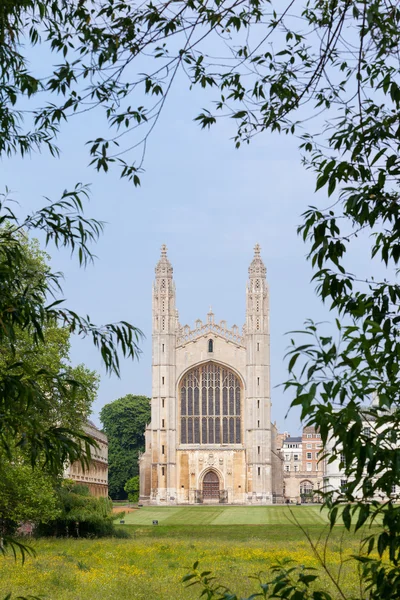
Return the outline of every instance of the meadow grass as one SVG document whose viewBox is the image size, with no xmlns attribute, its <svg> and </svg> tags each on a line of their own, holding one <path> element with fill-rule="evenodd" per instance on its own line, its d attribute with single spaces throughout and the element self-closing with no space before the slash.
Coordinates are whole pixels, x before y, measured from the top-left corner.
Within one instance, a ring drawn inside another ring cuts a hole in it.
<svg viewBox="0 0 400 600">
<path fill-rule="evenodd" d="M 36 558 L 27 560 L 23 568 L 10 557 L 2 559 L 0 574 L 0 599 L 10 591 L 16 595 L 41 594 L 49 600 L 189 600 L 200 597 L 197 587 L 186 589 L 181 582 L 182 577 L 196 560 L 200 560 L 200 566 L 206 570 L 212 570 L 221 582 L 244 597 L 255 591 L 255 583 L 249 576 L 263 571 L 267 581 L 269 567 L 278 560 L 292 559 L 296 565 L 319 566 L 311 548 L 302 531 L 272 507 L 266 509 L 248 508 L 243 511 L 260 513 L 259 519 L 265 519 L 265 510 L 270 513 L 270 522 L 278 519 L 279 513 L 283 521 L 273 524 L 252 524 L 256 516 L 245 517 L 241 512 L 231 512 L 230 508 L 203 507 L 194 516 L 193 509 L 186 508 L 186 521 L 192 515 L 191 524 L 178 524 L 184 514 L 178 509 L 141 509 L 140 514 L 150 516 L 160 512 L 159 526 L 135 525 L 121 525 L 117 527 L 130 533 L 130 539 L 42 539 L 31 542 L 37 553 Z M 356 592 L 358 588 L 358 577 L 354 561 L 342 563 L 359 548 L 360 534 L 351 537 L 342 526 L 336 526 L 332 533 L 327 546 L 327 559 L 333 572 L 337 574 L 341 567 L 343 584 L 346 590 Z M 320 515 L 318 507 L 296 507 L 296 516 L 313 539 L 325 538 L 327 526 L 317 518 L 312 522 L 311 514 Z M 234 513 L 240 519 L 251 519 L 249 524 L 214 524 L 231 522 Z M 338 597 L 325 574 L 321 576 L 325 587 Z M 169 520 L 170 524 L 160 524 Z"/>
</svg>

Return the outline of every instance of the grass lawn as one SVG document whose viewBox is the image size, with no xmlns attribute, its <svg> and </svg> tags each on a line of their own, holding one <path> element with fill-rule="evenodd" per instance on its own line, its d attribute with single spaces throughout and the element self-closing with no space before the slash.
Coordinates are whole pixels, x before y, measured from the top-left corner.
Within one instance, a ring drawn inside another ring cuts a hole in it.
<svg viewBox="0 0 400 600">
<path fill-rule="evenodd" d="M 77 540 L 73 539 L 40 539 L 32 542 L 37 553 L 36 559 L 28 558 L 23 567 L 10 557 L 1 560 L 0 579 L 0 600 L 11 590 L 14 596 L 31 594 L 44 596 L 49 600 L 191 600 L 199 597 L 199 590 L 195 587 L 185 589 L 180 580 L 195 560 L 200 560 L 200 567 L 214 572 L 219 581 L 245 598 L 255 591 L 255 583 L 249 576 L 262 571 L 268 580 L 268 568 L 278 560 L 291 559 L 298 565 L 320 567 L 301 529 L 287 521 L 285 507 L 245 508 L 240 507 L 152 508 L 148 507 L 129 515 L 136 524 L 117 526 L 131 534 L 130 539 Z M 332 572 L 338 574 L 342 560 L 358 549 L 360 534 L 355 537 L 348 535 L 342 526 L 337 526 L 330 537 L 327 556 Z M 317 507 L 293 507 L 293 512 L 314 540 L 326 531 L 326 522 Z M 347 592 L 358 592 L 358 580 L 355 564 L 348 562 L 343 565 L 341 578 Z M 324 584 L 337 597 L 326 575 L 322 575 Z M 147 525 L 154 518 L 159 520 L 160 526 Z"/>
<path fill-rule="evenodd" d="M 152 525 L 152 520 L 158 520 L 159 525 L 253 525 L 288 525 L 295 517 L 301 525 L 321 525 L 326 524 L 326 511 L 321 512 L 320 506 L 294 506 L 290 507 L 284 506 L 253 507 L 231 506 L 226 507 L 220 506 L 197 506 L 195 507 L 144 507 L 124 516 L 125 524 L 138 525 Z"/>
</svg>

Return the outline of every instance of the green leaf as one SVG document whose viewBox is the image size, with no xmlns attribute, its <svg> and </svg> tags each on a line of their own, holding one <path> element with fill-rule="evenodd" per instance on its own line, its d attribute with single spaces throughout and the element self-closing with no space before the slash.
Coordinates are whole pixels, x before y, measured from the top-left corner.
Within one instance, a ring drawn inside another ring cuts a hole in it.
<svg viewBox="0 0 400 600">
<path fill-rule="evenodd" d="M 370 505 L 366 503 L 362 504 L 358 504 L 358 517 L 357 522 L 355 527 L 355 531 L 356 531 L 361 527 L 362 527 L 368 518 L 370 513 Z"/>
</svg>

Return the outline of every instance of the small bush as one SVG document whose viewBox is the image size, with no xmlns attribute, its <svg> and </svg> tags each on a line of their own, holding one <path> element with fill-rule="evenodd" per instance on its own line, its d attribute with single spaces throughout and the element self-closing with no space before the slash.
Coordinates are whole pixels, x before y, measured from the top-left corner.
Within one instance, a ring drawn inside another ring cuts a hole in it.
<svg viewBox="0 0 400 600">
<path fill-rule="evenodd" d="M 100 537 L 113 536 L 115 532 L 113 523 L 114 517 L 112 513 L 112 503 L 110 499 L 106 498 L 96 498 L 90 495 L 87 486 L 80 485 L 76 485 L 69 483 L 61 487 L 58 492 L 61 511 L 60 518 L 46 523 L 40 523 L 36 531 L 38 536 L 71 537 Z"/>
</svg>

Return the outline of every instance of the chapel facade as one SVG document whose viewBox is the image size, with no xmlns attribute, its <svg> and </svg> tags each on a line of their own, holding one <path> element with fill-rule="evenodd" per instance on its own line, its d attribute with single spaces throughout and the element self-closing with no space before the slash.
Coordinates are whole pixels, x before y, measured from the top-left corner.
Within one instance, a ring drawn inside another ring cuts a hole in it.
<svg viewBox="0 0 400 600">
<path fill-rule="evenodd" d="M 151 422 L 145 430 L 146 450 L 140 457 L 140 503 L 160 505 L 214 503 L 243 504 L 271 504 L 283 494 L 282 458 L 276 448 L 276 427 L 271 423 L 270 372 L 269 296 L 265 267 L 257 243 L 249 270 L 249 278 L 246 293 L 246 322 L 241 331 L 236 325 L 229 329 L 225 321 L 216 322 L 210 308 L 206 322 L 197 319 L 194 328 L 180 325 L 176 304 L 176 294 L 171 263 L 168 259 L 166 245 L 162 246 L 160 259 L 156 267 L 153 294 Z"/>
</svg>

